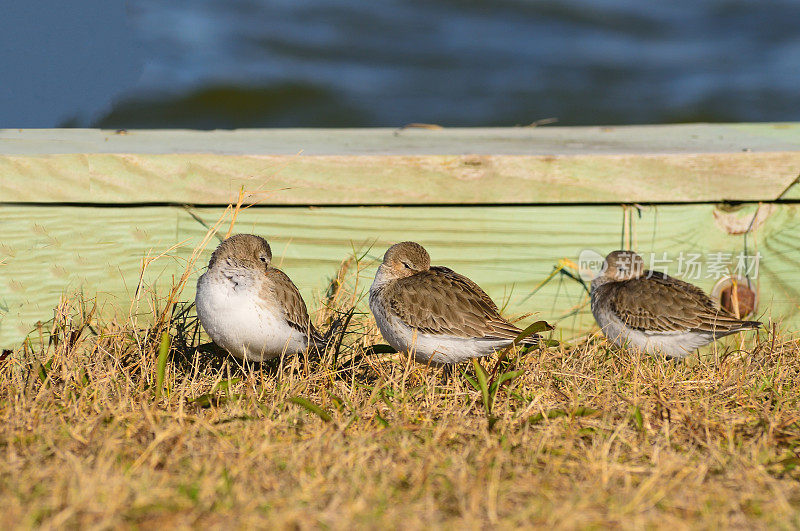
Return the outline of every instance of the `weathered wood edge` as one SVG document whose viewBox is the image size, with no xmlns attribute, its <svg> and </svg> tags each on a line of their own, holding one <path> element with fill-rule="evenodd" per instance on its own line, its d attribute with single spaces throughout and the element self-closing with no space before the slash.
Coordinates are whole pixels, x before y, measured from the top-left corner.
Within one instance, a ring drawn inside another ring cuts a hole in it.
<svg viewBox="0 0 800 531">
<path fill-rule="evenodd" d="M 234 202 L 241 187 L 254 194 L 248 199 L 270 205 L 399 205 L 458 204 L 673 203 L 677 202 L 772 201 L 785 192 L 800 172 L 800 151 L 651 155 L 572 155 L 550 156 L 508 155 L 364 155 L 352 156 L 168 154 L 95 154 L 0 156 L 0 202 L 17 203 L 137 204 L 154 203 L 217 205 Z"/>
<path fill-rule="evenodd" d="M 779 199 L 787 201 L 800 201 L 800 173 L 797 178 L 791 183 L 779 197 Z"/>
<path fill-rule="evenodd" d="M 587 155 L 680 154 L 800 151 L 800 123 L 766 123 L 720 124 L 693 123 L 687 124 L 624 126 L 479 128 L 399 129 L 388 128 L 368 129 L 259 129 L 200 131 L 178 130 L 139 130 L 119 131 L 92 129 L 0 129 L 0 155 L 36 155 L 82 153 L 128 153 L 148 154 L 203 153 L 237 155 L 292 155 L 300 153 L 307 155 L 553 155 Z"/>
</svg>

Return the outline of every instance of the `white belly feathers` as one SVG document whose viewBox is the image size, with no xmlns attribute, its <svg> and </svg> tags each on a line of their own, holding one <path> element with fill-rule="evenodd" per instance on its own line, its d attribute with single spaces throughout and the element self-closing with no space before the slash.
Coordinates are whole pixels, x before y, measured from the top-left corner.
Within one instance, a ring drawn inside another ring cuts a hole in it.
<svg viewBox="0 0 800 531">
<path fill-rule="evenodd" d="M 206 273 L 198 281 L 196 304 L 196 311 L 205 329 L 213 341 L 239 358 L 260 361 L 277 357 L 284 353 L 296 353 L 305 350 L 307 343 L 307 337 L 289 325 L 278 308 L 270 311 L 246 284 L 238 286 L 224 277 L 220 278 Z"/>
</svg>

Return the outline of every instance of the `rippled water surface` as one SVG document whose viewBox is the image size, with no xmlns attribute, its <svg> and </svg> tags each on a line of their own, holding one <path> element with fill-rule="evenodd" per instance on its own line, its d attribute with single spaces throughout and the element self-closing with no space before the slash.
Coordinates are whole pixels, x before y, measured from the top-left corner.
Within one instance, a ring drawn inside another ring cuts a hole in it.
<svg viewBox="0 0 800 531">
<path fill-rule="evenodd" d="M 447 125 L 516 125 L 556 116 L 562 124 L 635 123 L 639 122 L 800 120 L 800 1 L 673 0 L 660 2 L 639 0 L 234 0 L 131 0 L 128 5 L 129 19 L 145 65 L 139 81 L 114 95 L 114 106 L 91 118 L 95 123 L 113 127 L 394 126 L 418 121 Z"/>
</svg>

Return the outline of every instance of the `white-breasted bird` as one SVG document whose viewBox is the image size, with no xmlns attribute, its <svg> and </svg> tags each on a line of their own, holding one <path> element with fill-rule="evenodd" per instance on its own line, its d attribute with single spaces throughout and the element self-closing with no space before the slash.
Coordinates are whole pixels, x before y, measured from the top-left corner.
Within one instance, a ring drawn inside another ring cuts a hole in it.
<svg viewBox="0 0 800 531">
<path fill-rule="evenodd" d="M 602 273 L 591 281 L 591 307 L 593 315 L 605 336 L 614 344 L 620 347 L 632 347 L 652 355 L 662 354 L 668 357 L 684 358 L 698 348 L 727 335 L 760 327 L 760 322 L 739 319 L 724 309 L 698 287 L 660 272 L 645 270 L 642 258 L 636 253 L 629 251 L 614 251 L 605 258 Z"/>
<path fill-rule="evenodd" d="M 271 359 L 285 353 L 294 354 L 305 350 L 310 346 L 323 347 L 323 339 L 310 320 L 305 303 L 297 288 L 286 274 L 271 265 L 272 257 L 270 246 L 264 238 L 248 234 L 237 234 L 223 241 L 212 254 L 207 271 L 198 279 L 195 303 L 200 322 L 214 342 L 238 358 L 259 361 Z"/>
<path fill-rule="evenodd" d="M 497 307 L 488 295 L 474 282 L 446 267 L 430 265 L 430 257 L 422 246 L 414 242 L 401 242 L 388 249 L 371 285 L 369 303 L 383 337 L 395 350 L 411 352 L 416 360 L 424 363 L 447 364 L 457 363 L 470 358 L 486 356 L 510 346 L 522 331 L 501 316 Z M 538 344 L 540 337 L 533 335 L 524 339 L 520 344 L 528 346 Z"/>
</svg>

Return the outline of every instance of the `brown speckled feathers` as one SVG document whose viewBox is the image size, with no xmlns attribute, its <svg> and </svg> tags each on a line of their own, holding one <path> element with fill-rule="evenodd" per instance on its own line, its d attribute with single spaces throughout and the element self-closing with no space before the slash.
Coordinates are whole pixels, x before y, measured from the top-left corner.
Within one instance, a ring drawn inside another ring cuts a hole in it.
<svg viewBox="0 0 800 531">
<path fill-rule="evenodd" d="M 406 324 L 424 333 L 464 338 L 515 339 L 521 330 L 500 316 L 498 308 L 491 299 L 476 283 L 446 267 L 436 266 L 408 277 L 399 279 L 385 288 L 385 298 L 394 313 Z"/>
<path fill-rule="evenodd" d="M 277 268 L 269 267 L 266 271 L 267 282 L 263 282 L 261 297 L 266 300 L 274 300 L 279 307 L 283 309 L 286 319 L 290 326 L 303 333 L 308 334 L 311 339 L 320 342 L 323 338 L 310 321 L 306 305 L 297 287 L 285 273 Z"/>
<path fill-rule="evenodd" d="M 598 288 L 597 298 L 607 300 L 610 308 L 627 326 L 641 331 L 665 333 L 674 332 L 700 331 L 713 333 L 715 338 L 724 336 L 745 329 L 758 327 L 760 323 L 753 321 L 745 321 L 738 319 L 720 307 L 700 289 L 693 285 L 657 272 L 646 271 L 642 277 L 606 284 Z"/>
</svg>

